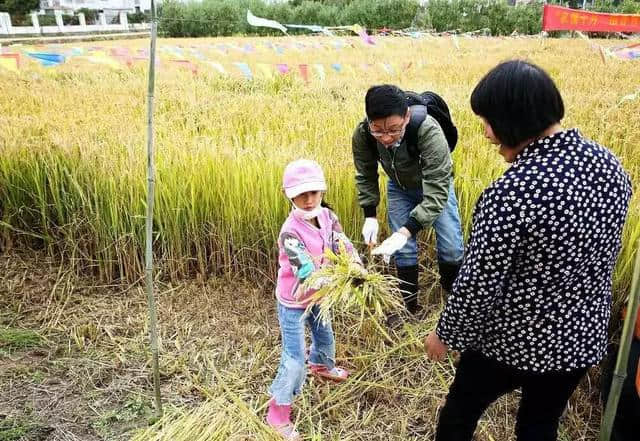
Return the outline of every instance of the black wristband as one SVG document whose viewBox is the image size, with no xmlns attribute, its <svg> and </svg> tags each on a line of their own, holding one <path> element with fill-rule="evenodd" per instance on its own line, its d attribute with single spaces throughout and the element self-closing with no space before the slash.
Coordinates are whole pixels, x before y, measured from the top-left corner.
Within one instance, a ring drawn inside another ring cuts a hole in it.
<svg viewBox="0 0 640 441">
<path fill-rule="evenodd" d="M 405 223 L 404 227 L 408 229 L 413 237 L 415 237 L 418 232 L 423 228 L 421 224 L 412 217 L 409 217 L 408 221 Z"/>
<path fill-rule="evenodd" d="M 365 218 L 366 217 L 376 217 L 376 206 L 365 206 L 361 208 L 363 208 Z"/>
</svg>

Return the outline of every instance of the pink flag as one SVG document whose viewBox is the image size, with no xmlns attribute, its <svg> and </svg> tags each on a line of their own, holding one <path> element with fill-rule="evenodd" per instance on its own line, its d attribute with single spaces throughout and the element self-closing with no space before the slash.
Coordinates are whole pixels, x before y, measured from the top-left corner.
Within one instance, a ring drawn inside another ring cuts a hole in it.
<svg viewBox="0 0 640 441">
<path fill-rule="evenodd" d="M 197 74 L 198 69 L 197 65 L 193 63 L 189 60 L 178 60 L 174 59 L 169 61 L 176 63 L 190 70 L 191 70 L 192 74 Z"/>
<path fill-rule="evenodd" d="M 299 66 L 300 73 L 305 83 L 308 83 L 309 82 L 308 73 L 308 65 L 306 64 L 299 64 L 298 68 Z"/>
<path fill-rule="evenodd" d="M 276 65 L 278 71 L 283 75 L 288 73 L 289 72 L 289 68 L 287 64 L 280 63 Z"/>
<path fill-rule="evenodd" d="M 354 32 L 359 35 L 365 44 L 374 45 L 375 45 L 375 41 L 374 40 L 371 36 L 367 34 L 366 30 L 359 25 L 353 25 L 351 28 L 353 32 Z"/>
</svg>

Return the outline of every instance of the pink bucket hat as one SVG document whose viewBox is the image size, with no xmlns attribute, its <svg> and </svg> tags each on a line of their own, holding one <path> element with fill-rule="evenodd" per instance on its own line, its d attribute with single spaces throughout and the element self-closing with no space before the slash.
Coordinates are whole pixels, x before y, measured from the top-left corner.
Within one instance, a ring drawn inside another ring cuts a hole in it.
<svg viewBox="0 0 640 441">
<path fill-rule="evenodd" d="M 319 164 L 312 160 L 301 159 L 292 162 L 287 165 L 284 171 L 283 182 L 283 188 L 287 197 L 291 199 L 305 192 L 312 191 L 327 191 L 327 186 L 323 172 Z"/>
</svg>

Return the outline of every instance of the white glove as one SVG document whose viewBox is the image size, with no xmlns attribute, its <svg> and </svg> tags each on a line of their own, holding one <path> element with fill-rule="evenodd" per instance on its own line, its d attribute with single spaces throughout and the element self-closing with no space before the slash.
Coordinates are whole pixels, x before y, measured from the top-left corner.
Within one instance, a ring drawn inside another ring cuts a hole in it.
<svg viewBox="0 0 640 441">
<path fill-rule="evenodd" d="M 363 227 L 362 232 L 363 237 L 366 244 L 377 244 L 377 239 L 379 228 L 378 220 L 374 217 L 366 217 Z"/>
<path fill-rule="evenodd" d="M 385 262 L 388 262 L 391 255 L 402 248 L 408 241 L 408 237 L 402 233 L 396 232 L 389 237 L 385 240 L 377 247 L 372 250 L 372 255 L 383 255 Z"/>
</svg>

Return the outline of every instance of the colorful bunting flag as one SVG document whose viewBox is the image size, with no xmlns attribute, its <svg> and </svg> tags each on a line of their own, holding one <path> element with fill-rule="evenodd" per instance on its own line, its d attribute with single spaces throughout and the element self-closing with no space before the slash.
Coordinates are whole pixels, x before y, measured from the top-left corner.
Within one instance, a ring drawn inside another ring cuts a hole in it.
<svg viewBox="0 0 640 441">
<path fill-rule="evenodd" d="M 365 44 L 374 45 L 375 45 L 375 42 L 373 38 L 366 33 L 366 30 L 359 25 L 353 25 L 351 28 L 355 33 L 359 35 Z"/>
<path fill-rule="evenodd" d="M 305 83 L 309 84 L 309 78 L 308 65 L 306 64 L 299 64 L 299 70 L 302 77 Z"/>
<path fill-rule="evenodd" d="M 122 65 L 112 58 L 108 56 L 102 51 L 93 52 L 83 58 L 93 63 L 99 64 L 103 64 L 115 69 L 121 69 Z"/>
<path fill-rule="evenodd" d="M 253 74 L 248 64 L 243 62 L 234 62 L 233 64 L 241 71 L 247 80 L 252 80 L 253 78 Z"/>
<path fill-rule="evenodd" d="M 205 61 L 206 59 L 206 57 L 197 49 L 192 47 L 191 46 L 190 51 L 195 58 L 201 61 Z"/>
<path fill-rule="evenodd" d="M 317 74 L 319 79 L 322 81 L 324 81 L 326 76 L 324 68 L 325 67 L 321 64 L 314 64 L 313 67 Z"/>
<path fill-rule="evenodd" d="M 257 66 L 264 78 L 269 79 L 273 78 L 273 69 L 271 64 L 263 63 L 258 63 Z"/>
<path fill-rule="evenodd" d="M 116 47 L 117 48 L 112 48 L 110 52 L 112 56 L 120 61 L 130 67 L 133 65 L 133 59 L 130 51 L 128 48 Z"/>
<path fill-rule="evenodd" d="M 334 36 L 334 34 L 328 29 L 324 27 L 317 25 L 303 25 L 289 24 L 284 25 L 289 28 L 292 28 L 307 29 L 313 32 L 321 33 L 327 36 Z"/>
<path fill-rule="evenodd" d="M 0 67 L 11 72 L 18 73 L 19 69 L 20 61 L 20 54 L 16 53 L 2 53 L 0 56 Z"/>
<path fill-rule="evenodd" d="M 61 64 L 65 62 L 65 56 L 61 54 L 51 53 L 40 53 L 28 52 L 27 55 L 32 58 L 36 59 L 44 66 L 55 66 Z"/>
<path fill-rule="evenodd" d="M 289 73 L 289 68 L 287 64 L 279 63 L 275 65 L 277 66 L 276 67 L 279 72 L 284 75 L 285 74 Z"/>
<path fill-rule="evenodd" d="M 184 67 L 185 68 L 191 70 L 191 71 L 194 75 L 197 74 L 198 68 L 198 66 L 189 60 L 179 59 L 181 60 L 169 60 L 172 62 Z"/>
<path fill-rule="evenodd" d="M 640 43 L 634 43 L 627 46 L 615 48 L 611 49 L 611 53 L 617 57 L 623 59 L 632 60 L 640 58 Z"/>
<path fill-rule="evenodd" d="M 209 62 L 210 65 L 217 71 L 221 74 L 224 75 L 228 74 L 223 66 L 223 65 L 217 62 Z"/>
<path fill-rule="evenodd" d="M 356 74 L 356 72 L 353 65 L 349 63 L 346 63 L 342 65 L 342 72 L 346 74 L 346 75 L 355 76 Z"/>
<path fill-rule="evenodd" d="M 286 35 L 287 34 L 287 30 L 283 25 L 276 21 L 257 17 L 252 14 L 250 10 L 247 10 L 247 20 L 250 25 L 258 27 L 265 27 L 277 29 L 281 31 Z"/>
</svg>

